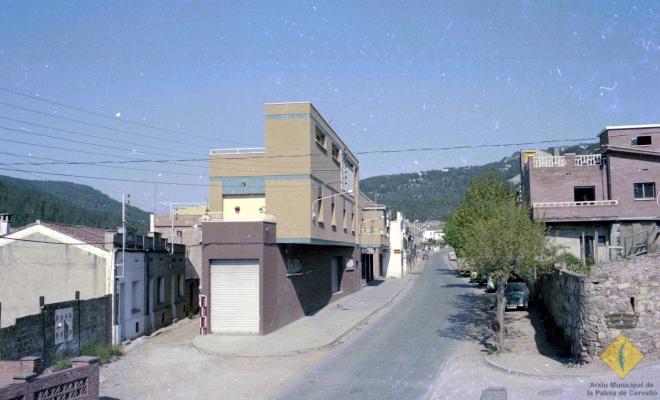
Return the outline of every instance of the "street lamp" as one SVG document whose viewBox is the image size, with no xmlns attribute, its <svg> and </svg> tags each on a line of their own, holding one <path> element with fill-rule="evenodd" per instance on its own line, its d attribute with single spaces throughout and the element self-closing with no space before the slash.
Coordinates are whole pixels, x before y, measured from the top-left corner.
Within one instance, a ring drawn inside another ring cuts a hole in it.
<svg viewBox="0 0 660 400">
<path fill-rule="evenodd" d="M 349 194 L 353 193 L 353 189 L 349 189 L 348 191 L 338 193 L 328 196 L 315 199 L 312 203 L 312 218 L 313 220 L 317 217 L 315 209 L 315 203 L 322 200 L 334 197 L 345 194 Z"/>
</svg>

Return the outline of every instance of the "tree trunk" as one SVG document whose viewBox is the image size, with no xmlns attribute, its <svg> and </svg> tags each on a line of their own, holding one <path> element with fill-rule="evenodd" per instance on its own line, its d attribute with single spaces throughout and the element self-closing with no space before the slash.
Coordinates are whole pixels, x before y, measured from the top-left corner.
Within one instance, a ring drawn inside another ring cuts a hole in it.
<svg viewBox="0 0 660 400">
<path fill-rule="evenodd" d="M 506 301 L 504 294 L 506 283 L 506 279 L 498 279 L 498 285 L 496 295 L 496 325 L 498 329 L 496 330 L 497 350 L 499 352 L 503 351 L 504 347 L 504 334 L 505 330 L 504 323 L 504 317 Z"/>
</svg>

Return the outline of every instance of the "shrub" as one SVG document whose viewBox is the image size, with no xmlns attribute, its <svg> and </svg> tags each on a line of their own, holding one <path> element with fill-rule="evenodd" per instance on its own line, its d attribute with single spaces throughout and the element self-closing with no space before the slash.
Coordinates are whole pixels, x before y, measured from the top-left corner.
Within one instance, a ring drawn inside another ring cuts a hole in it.
<svg viewBox="0 0 660 400">
<path fill-rule="evenodd" d="M 563 253 L 559 256 L 559 260 L 565 264 L 567 270 L 581 274 L 587 275 L 590 274 L 590 270 L 591 270 L 590 266 L 581 261 L 581 260 L 572 254 L 568 253 Z"/>
<path fill-rule="evenodd" d="M 114 360 L 122 355 L 121 347 L 103 343 L 92 343 L 84 346 L 81 350 L 81 355 L 88 356 L 94 356 L 99 358 L 101 363 L 107 363 Z"/>
<path fill-rule="evenodd" d="M 51 367 L 52 371 L 55 372 L 70 368 L 72 367 L 72 363 L 70 359 L 68 358 L 57 358 L 53 363 Z"/>
</svg>

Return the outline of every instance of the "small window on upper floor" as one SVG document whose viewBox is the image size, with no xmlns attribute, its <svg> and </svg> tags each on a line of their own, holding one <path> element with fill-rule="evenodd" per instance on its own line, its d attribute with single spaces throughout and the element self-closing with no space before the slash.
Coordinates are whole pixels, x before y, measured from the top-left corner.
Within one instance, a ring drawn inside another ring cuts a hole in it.
<svg viewBox="0 0 660 400">
<path fill-rule="evenodd" d="M 646 183 L 634 183 L 634 199 L 656 199 L 655 186 L 655 182 L 648 182 Z"/>
<path fill-rule="evenodd" d="M 334 160 L 334 161 L 339 162 L 339 160 L 340 150 L 338 146 L 333 143 L 332 146 L 331 153 Z"/>
<path fill-rule="evenodd" d="M 652 137 L 649 135 L 645 136 L 636 136 L 631 138 L 631 145 L 636 146 L 643 146 L 652 145 Z"/>
<path fill-rule="evenodd" d="M 321 129 L 317 126 L 315 132 L 316 143 L 320 145 L 321 147 L 325 149 L 326 147 L 326 136 Z"/>
<path fill-rule="evenodd" d="M 574 187 L 574 201 L 578 202 L 595 201 L 595 187 L 591 186 L 587 187 Z"/>
</svg>

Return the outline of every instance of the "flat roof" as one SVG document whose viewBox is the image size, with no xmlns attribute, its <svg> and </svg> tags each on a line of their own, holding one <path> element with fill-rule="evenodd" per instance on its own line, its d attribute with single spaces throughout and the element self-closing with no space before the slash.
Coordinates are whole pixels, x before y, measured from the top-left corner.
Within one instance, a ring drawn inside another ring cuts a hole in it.
<svg viewBox="0 0 660 400">
<path fill-rule="evenodd" d="M 655 128 L 660 128 L 660 124 L 644 124 L 640 125 L 628 125 L 610 126 L 606 126 L 601 132 L 598 136 L 600 136 L 606 132 L 606 131 L 613 130 L 634 129 Z"/>
</svg>

